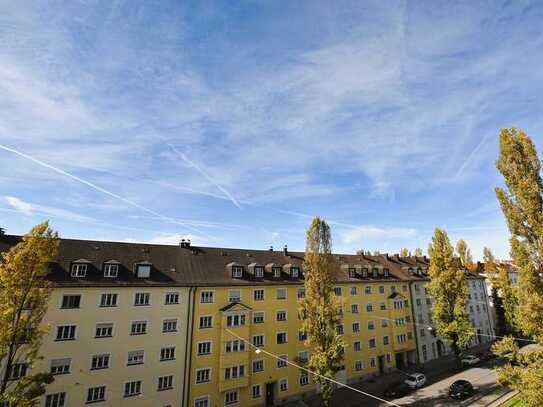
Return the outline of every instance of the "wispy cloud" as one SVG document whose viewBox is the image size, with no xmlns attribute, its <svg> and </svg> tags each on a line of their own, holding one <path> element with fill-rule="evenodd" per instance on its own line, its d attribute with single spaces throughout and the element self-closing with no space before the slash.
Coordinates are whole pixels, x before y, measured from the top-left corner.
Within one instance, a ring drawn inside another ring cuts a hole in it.
<svg viewBox="0 0 543 407">
<path fill-rule="evenodd" d="M 408 228 L 384 228 L 372 226 L 361 226 L 345 231 L 340 235 L 343 242 L 348 244 L 359 243 L 365 243 L 364 239 L 406 239 L 414 237 L 417 234 L 416 229 Z"/>
</svg>

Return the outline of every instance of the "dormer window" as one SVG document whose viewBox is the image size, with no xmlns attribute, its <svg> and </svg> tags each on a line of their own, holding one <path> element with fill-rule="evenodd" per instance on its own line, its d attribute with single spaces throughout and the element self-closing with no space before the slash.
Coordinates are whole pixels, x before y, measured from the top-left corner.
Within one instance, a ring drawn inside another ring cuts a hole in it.
<svg viewBox="0 0 543 407">
<path fill-rule="evenodd" d="M 354 268 L 349 268 L 348 271 L 349 273 L 349 277 L 352 278 L 356 278 L 356 269 Z"/>
<path fill-rule="evenodd" d="M 291 277 L 294 278 L 298 278 L 299 276 L 299 267 L 291 267 Z"/>
<path fill-rule="evenodd" d="M 103 268 L 105 278 L 118 278 L 119 264 L 107 263 L 105 264 L 104 265 L 104 270 Z"/>
<path fill-rule="evenodd" d="M 71 277 L 82 278 L 86 277 L 87 269 L 87 264 L 75 263 L 73 263 L 71 269 Z"/>
<path fill-rule="evenodd" d="M 417 274 L 420 275 L 422 275 L 423 271 L 422 268 L 419 267 L 417 270 Z"/>
<path fill-rule="evenodd" d="M 243 278 L 243 266 L 232 266 L 232 278 Z"/>
<path fill-rule="evenodd" d="M 264 267 L 262 266 L 255 266 L 254 271 L 255 278 L 263 278 L 264 276 Z"/>
<path fill-rule="evenodd" d="M 409 267 L 411 268 L 408 268 L 408 271 L 410 275 L 413 274 L 413 268 Z"/>
<path fill-rule="evenodd" d="M 274 279 L 275 278 L 280 278 L 281 276 L 281 271 L 282 271 L 281 267 L 273 267 L 272 270 Z"/>
<path fill-rule="evenodd" d="M 387 268 L 385 268 L 383 272 L 384 272 L 384 277 L 387 278 L 390 276 L 389 269 Z"/>
<path fill-rule="evenodd" d="M 136 274 L 137 278 L 150 278 L 151 267 L 151 263 L 142 263 L 140 264 L 136 264 Z"/>
<path fill-rule="evenodd" d="M 377 268 L 373 268 L 372 270 L 372 274 L 374 278 L 377 278 L 378 276 L 378 270 Z"/>
<path fill-rule="evenodd" d="M 362 274 L 363 278 L 367 278 L 368 276 L 368 268 L 363 268 L 362 270 Z"/>
</svg>

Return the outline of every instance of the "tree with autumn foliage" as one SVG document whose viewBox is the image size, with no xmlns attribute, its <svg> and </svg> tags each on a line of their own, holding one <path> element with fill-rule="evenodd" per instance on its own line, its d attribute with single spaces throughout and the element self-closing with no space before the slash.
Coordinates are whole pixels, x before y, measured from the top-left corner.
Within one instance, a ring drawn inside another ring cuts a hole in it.
<svg viewBox="0 0 543 407">
<path fill-rule="evenodd" d="M 508 326 L 508 324 L 505 309 L 503 304 L 502 291 L 500 288 L 501 284 L 501 275 L 505 272 L 498 266 L 490 249 L 486 247 L 483 248 L 484 270 L 491 285 L 491 297 L 496 321 L 496 325 L 495 329 L 498 336 L 502 336 L 512 331 Z"/>
<path fill-rule="evenodd" d="M 300 304 L 300 311 L 303 317 L 302 328 L 307 335 L 305 345 L 310 349 L 310 357 L 306 367 L 321 376 L 315 376 L 317 381 L 320 385 L 321 396 L 324 406 L 330 406 L 333 389 L 333 384 L 324 378 L 333 379 L 342 366 L 345 343 L 337 331 L 337 327 L 341 322 L 342 317 L 340 299 L 335 296 L 332 272 L 332 248 L 330 228 L 326 222 L 317 217 L 312 222 L 307 232 L 305 257 L 304 261 L 305 295 Z"/>
<path fill-rule="evenodd" d="M 497 369 L 499 382 L 519 391 L 524 402 L 530 406 L 543 406 L 543 386 L 541 385 L 543 376 L 543 280 L 541 276 L 543 261 L 543 183 L 541 177 L 541 163 L 532 140 L 521 130 L 513 128 L 500 130 L 500 151 L 496 166 L 504 178 L 506 188 L 496 188 L 496 194 L 510 232 L 511 256 L 519 271 L 518 284 L 513 294 L 516 298 L 515 317 L 515 326 L 525 335 L 534 339 L 538 343 L 524 352 L 518 351 L 518 346 L 511 338 L 505 339 L 494 348 L 500 354 L 507 354 L 513 363 Z"/>
<path fill-rule="evenodd" d="M 402 248 L 399 253 L 401 257 L 408 257 L 410 254 L 409 250 L 406 248 Z"/>
<path fill-rule="evenodd" d="M 421 248 L 416 248 L 414 252 L 414 255 L 418 257 L 422 257 L 423 256 L 423 252 Z"/>
<path fill-rule="evenodd" d="M 466 308 L 468 300 L 468 290 L 465 269 L 458 264 L 458 260 L 454 255 L 454 251 L 447 234 L 444 230 L 436 228 L 428 249 L 430 260 L 429 274 L 430 280 L 428 286 L 430 293 L 433 298 L 432 316 L 436 330 L 437 336 L 451 346 L 458 363 L 460 363 L 462 353 L 474 335 L 474 330 L 470 321 Z"/>
<path fill-rule="evenodd" d="M 456 247 L 456 253 L 457 253 L 463 267 L 468 268 L 469 268 L 474 265 L 473 261 L 473 258 L 471 254 L 471 252 L 467 244 L 464 240 L 461 239 L 457 242 Z"/>
<path fill-rule="evenodd" d="M 58 254 L 58 235 L 49 226 L 48 221 L 36 226 L 27 234 L 23 236 L 22 241 L 3 254 L 0 263 L 0 373 L 0 401 L 9 403 L 9 405 L 25 407 L 35 405 L 36 399 L 44 393 L 46 384 L 51 383 L 53 379 L 49 373 L 39 372 L 22 375 L 39 357 L 39 350 L 46 328 L 41 323 L 46 312 L 51 290 L 50 284 L 44 279 L 49 264 Z"/>
</svg>

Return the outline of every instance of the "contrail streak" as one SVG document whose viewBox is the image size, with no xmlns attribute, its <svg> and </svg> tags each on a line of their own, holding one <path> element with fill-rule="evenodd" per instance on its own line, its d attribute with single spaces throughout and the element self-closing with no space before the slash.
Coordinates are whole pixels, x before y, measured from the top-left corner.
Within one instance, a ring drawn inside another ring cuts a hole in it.
<svg viewBox="0 0 543 407">
<path fill-rule="evenodd" d="M 128 199 L 114 193 L 90 182 L 70 173 L 46 163 L 40 160 L 22 152 L 0 144 L 0 149 L 13 153 L 19 156 L 67 177 L 88 186 L 93 189 L 123 202 L 155 216 L 160 219 L 181 225 L 198 233 L 203 234 L 203 232 L 198 229 L 172 218 L 168 217 Z"/>
<path fill-rule="evenodd" d="M 168 144 L 169 147 L 181 158 L 188 164 L 195 169 L 217 188 L 236 206 L 240 209 L 242 209 L 242 207 L 238 200 L 227 190 L 217 182 L 214 179 L 211 175 L 210 175 L 202 168 L 197 164 L 188 158 L 187 156 L 172 145 Z"/>
</svg>

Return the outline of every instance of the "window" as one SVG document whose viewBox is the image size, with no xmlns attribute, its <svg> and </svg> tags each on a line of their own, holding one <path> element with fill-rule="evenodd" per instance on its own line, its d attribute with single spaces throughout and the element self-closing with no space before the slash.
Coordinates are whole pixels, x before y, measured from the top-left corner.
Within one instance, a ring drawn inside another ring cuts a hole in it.
<svg viewBox="0 0 543 407">
<path fill-rule="evenodd" d="M 118 272 L 119 266 L 116 264 L 105 264 L 104 267 L 104 277 L 107 278 L 117 278 L 118 276 Z"/>
<path fill-rule="evenodd" d="M 62 298 L 62 303 L 61 308 L 66 309 L 71 309 L 80 308 L 81 295 L 64 295 Z"/>
<path fill-rule="evenodd" d="M 300 386 L 305 386 L 309 384 L 309 376 L 307 372 L 303 371 L 302 371 L 300 375 L 300 379 L 299 380 Z"/>
<path fill-rule="evenodd" d="M 386 306 L 385 302 L 380 302 L 380 310 L 386 310 Z"/>
<path fill-rule="evenodd" d="M 227 353 L 236 352 L 241 352 L 245 351 L 245 344 L 243 341 L 239 340 L 233 340 L 231 341 L 227 341 L 225 344 L 225 350 Z"/>
<path fill-rule="evenodd" d="M 427 359 L 427 347 L 426 345 L 422 345 L 423 360 L 426 361 Z"/>
<path fill-rule="evenodd" d="M 257 324 L 265 322 L 264 321 L 264 312 L 254 312 L 253 315 L 253 323 Z"/>
<path fill-rule="evenodd" d="M 275 278 L 279 278 L 281 277 L 281 273 L 282 271 L 281 267 L 272 267 L 272 271 L 274 279 Z"/>
<path fill-rule="evenodd" d="M 174 360 L 175 358 L 175 347 L 173 346 L 169 346 L 171 347 L 166 347 L 161 349 L 160 356 L 160 361 L 165 361 Z"/>
<path fill-rule="evenodd" d="M 299 341 L 305 341 L 307 338 L 307 333 L 305 331 L 301 330 L 299 332 Z"/>
<path fill-rule="evenodd" d="M 280 379 L 279 384 L 279 389 L 282 393 L 283 392 L 288 390 L 288 379 L 286 378 L 282 379 Z"/>
<path fill-rule="evenodd" d="M 116 307 L 117 305 L 118 294 L 114 293 L 102 293 L 101 296 L 100 303 L 100 307 Z"/>
<path fill-rule="evenodd" d="M 232 266 L 232 278 L 243 278 L 243 266 Z"/>
<path fill-rule="evenodd" d="M 98 338 L 112 337 L 113 327 L 113 323 L 97 323 L 96 328 L 95 337 Z"/>
<path fill-rule="evenodd" d="M 298 288 L 297 293 L 297 297 L 298 299 L 302 299 L 305 298 L 305 288 Z"/>
<path fill-rule="evenodd" d="M 239 397 L 237 389 L 232 391 L 227 391 L 225 394 L 225 405 L 229 405 L 237 403 L 239 401 Z"/>
<path fill-rule="evenodd" d="M 128 366 L 142 364 L 144 363 L 144 351 L 142 350 L 138 350 L 136 351 L 129 351 L 127 357 L 127 364 Z"/>
<path fill-rule="evenodd" d="M 388 345 L 389 343 L 389 336 L 383 336 L 383 345 Z"/>
<path fill-rule="evenodd" d="M 230 327 L 234 327 L 241 326 L 245 325 L 246 314 L 234 314 L 232 315 L 228 315 L 227 318 L 227 326 Z"/>
<path fill-rule="evenodd" d="M 212 328 L 212 316 L 201 316 L 200 319 L 200 323 L 199 325 L 200 329 Z"/>
<path fill-rule="evenodd" d="M 214 292 L 212 291 L 202 291 L 201 294 L 201 298 L 200 302 L 203 303 L 213 303 L 214 301 Z"/>
<path fill-rule="evenodd" d="M 363 278 L 367 278 L 368 276 L 368 268 L 362 268 L 362 276 Z"/>
<path fill-rule="evenodd" d="M 385 287 L 383 286 L 379 286 L 379 292 L 380 294 L 384 294 L 385 292 Z"/>
<path fill-rule="evenodd" d="M 388 268 L 384 268 L 383 273 L 384 273 L 384 277 L 387 278 L 389 277 L 390 273 Z"/>
<path fill-rule="evenodd" d="M 139 379 L 138 381 L 134 381 L 126 382 L 125 385 L 124 393 L 124 397 L 129 397 L 141 394 L 141 391 L 142 383 Z"/>
<path fill-rule="evenodd" d="M 361 351 L 361 342 L 359 341 L 355 341 L 353 344 L 353 348 L 355 352 Z"/>
<path fill-rule="evenodd" d="M 150 304 L 150 293 L 137 293 L 135 294 L 135 298 L 134 305 L 137 306 L 146 306 Z"/>
<path fill-rule="evenodd" d="M 390 353 L 387 353 L 386 355 L 386 359 L 387 363 L 391 363 L 392 358 Z"/>
<path fill-rule="evenodd" d="M 50 373 L 53 375 L 67 374 L 70 373 L 71 359 L 72 358 L 64 358 L 60 359 L 53 359 L 51 360 L 50 369 Z"/>
<path fill-rule="evenodd" d="M 404 334 L 399 334 L 401 335 L 397 335 L 397 342 L 400 343 L 405 343 L 407 340 L 407 336 Z"/>
<path fill-rule="evenodd" d="M 371 312 L 373 311 L 373 307 L 372 303 L 368 303 L 366 306 L 366 308 L 367 312 Z"/>
<path fill-rule="evenodd" d="M 82 278 L 86 276 L 87 270 L 87 264 L 72 264 L 71 272 L 71 276 L 73 277 Z"/>
<path fill-rule="evenodd" d="M 229 290 L 228 295 L 228 299 L 230 303 L 237 303 L 241 301 L 241 294 L 240 290 Z"/>
<path fill-rule="evenodd" d="M 200 397 L 194 400 L 194 407 L 209 407 L 209 400 L 208 396 L 203 396 L 205 397 Z"/>
<path fill-rule="evenodd" d="M 365 286 L 365 294 L 370 294 L 372 293 L 372 289 L 371 286 Z"/>
<path fill-rule="evenodd" d="M 254 360 L 252 365 L 252 369 L 253 373 L 260 372 L 264 371 L 264 361 L 262 360 Z"/>
<path fill-rule="evenodd" d="M 147 322 L 145 321 L 133 321 L 131 324 L 131 335 L 142 335 L 147 333 Z"/>
<path fill-rule="evenodd" d="M 334 287 L 334 292 L 336 296 L 342 296 L 342 287 Z"/>
<path fill-rule="evenodd" d="M 355 367 L 355 371 L 359 371 L 363 370 L 363 366 L 362 361 L 358 360 L 356 360 L 354 365 Z"/>
<path fill-rule="evenodd" d="M 253 290 L 253 295 L 254 301 L 263 301 L 264 299 L 264 291 L 263 289 Z"/>
<path fill-rule="evenodd" d="M 302 351 L 298 353 L 298 359 L 300 363 L 304 364 L 308 362 L 309 360 L 309 352 L 307 351 Z"/>
<path fill-rule="evenodd" d="M 75 339 L 76 325 L 64 325 L 62 326 L 58 326 L 57 328 L 57 332 L 56 341 L 60 341 L 73 340 Z"/>
<path fill-rule="evenodd" d="M 27 371 L 29 366 L 28 363 L 13 363 L 11 366 L 10 373 L 9 371 L 8 378 L 10 380 L 16 380 L 26 376 Z"/>
<path fill-rule="evenodd" d="M 255 276 L 255 278 L 260 278 L 260 279 L 264 277 L 264 267 L 260 266 L 255 266 L 254 270 Z"/>
<path fill-rule="evenodd" d="M 348 269 L 349 277 L 352 278 L 356 278 L 356 269 L 354 268 L 350 268 Z"/>
<path fill-rule="evenodd" d="M 91 364 L 91 370 L 94 370 L 105 369 L 109 368 L 110 356 L 109 354 L 98 354 L 100 355 L 95 355 L 92 357 Z"/>
<path fill-rule="evenodd" d="M 163 321 L 163 332 L 166 333 L 173 332 L 177 332 L 177 319 L 167 319 Z"/>
<path fill-rule="evenodd" d="M 165 293 L 165 305 L 179 304 L 179 294 L 180 293 L 176 292 Z"/>
<path fill-rule="evenodd" d="M 287 343 L 287 333 L 285 332 L 281 332 L 276 334 L 277 344 L 282 344 Z"/>
<path fill-rule="evenodd" d="M 336 331 L 338 335 L 343 335 L 344 333 L 344 329 L 342 324 L 338 324 L 340 325 L 336 325 Z"/>
<path fill-rule="evenodd" d="M 357 295 L 357 287 L 353 287 L 355 286 L 351 287 L 350 291 L 350 295 L 353 296 Z"/>
<path fill-rule="evenodd" d="M 375 368 L 376 366 L 376 359 L 375 357 L 371 357 L 370 360 L 370 367 Z"/>
<path fill-rule="evenodd" d="M 351 307 L 351 313 L 356 314 L 360 313 L 359 312 L 359 308 L 358 304 L 352 304 Z"/>
<path fill-rule="evenodd" d="M 208 342 L 202 342 L 198 343 L 198 348 L 197 353 L 199 356 L 203 355 L 207 355 L 211 354 L 212 345 L 211 341 L 206 341 Z"/>
<path fill-rule="evenodd" d="M 381 319 L 381 327 L 388 327 L 388 321 L 383 319 L 382 321 Z"/>
<path fill-rule="evenodd" d="M 420 335 L 421 337 L 425 337 L 426 335 L 426 331 L 423 327 L 421 330 L 420 328 Z"/>
<path fill-rule="evenodd" d="M 151 269 L 151 265 L 145 264 L 138 264 L 140 265 L 136 265 L 136 276 L 139 278 L 149 278 L 150 276 Z"/>
<path fill-rule="evenodd" d="M 45 407 L 65 407 L 66 392 L 61 392 L 59 393 L 50 394 L 46 395 L 45 403 Z"/>
<path fill-rule="evenodd" d="M 105 399 L 106 386 L 97 386 L 99 387 L 94 387 L 88 388 L 87 397 L 87 403 L 97 402 L 102 401 L 106 400 Z"/>
<path fill-rule="evenodd" d="M 264 344 L 264 335 L 260 334 L 261 335 L 254 335 L 253 338 L 253 345 L 256 347 L 262 347 Z"/>
<path fill-rule="evenodd" d="M 352 324 L 352 331 L 353 333 L 357 333 L 360 332 L 360 323 L 357 322 Z"/>
<path fill-rule="evenodd" d="M 287 320 L 287 312 L 285 311 L 277 311 L 276 318 L 276 320 L 282 322 Z"/>
<path fill-rule="evenodd" d="M 210 377 L 211 369 L 209 368 L 204 368 L 200 369 L 196 369 L 196 382 L 197 384 L 206 383 L 210 381 Z"/>
<path fill-rule="evenodd" d="M 161 391 L 168 390 L 173 388 L 173 375 L 168 375 L 166 376 L 162 376 L 158 378 L 158 382 L 157 391 Z"/>
<path fill-rule="evenodd" d="M 299 268 L 297 267 L 291 267 L 291 277 L 294 278 L 298 278 L 299 276 Z"/>
<path fill-rule="evenodd" d="M 375 348 L 376 346 L 376 339 L 374 338 L 370 338 L 368 342 L 368 347 L 371 348 Z"/>
<path fill-rule="evenodd" d="M 277 358 L 277 368 L 282 368 L 287 367 L 287 363 L 288 357 L 287 355 L 281 355 L 280 355 L 278 360 Z"/>
<path fill-rule="evenodd" d="M 422 302 L 420 298 L 416 298 L 416 304 L 418 307 L 422 306 Z"/>
<path fill-rule="evenodd" d="M 277 299 L 283 300 L 287 298 L 287 292 L 286 288 L 278 288 L 276 293 L 277 295 Z"/>
<path fill-rule="evenodd" d="M 252 398 L 255 399 L 260 398 L 262 394 L 261 393 L 261 385 L 259 384 L 252 386 Z"/>
<path fill-rule="evenodd" d="M 225 368 L 224 371 L 224 376 L 225 380 L 234 379 L 236 379 L 240 377 L 244 377 L 245 370 L 245 366 L 244 365 L 240 365 L 238 366 L 234 366 Z"/>
</svg>

